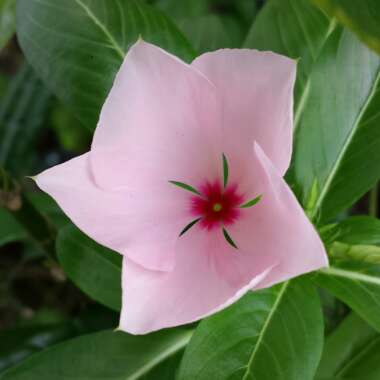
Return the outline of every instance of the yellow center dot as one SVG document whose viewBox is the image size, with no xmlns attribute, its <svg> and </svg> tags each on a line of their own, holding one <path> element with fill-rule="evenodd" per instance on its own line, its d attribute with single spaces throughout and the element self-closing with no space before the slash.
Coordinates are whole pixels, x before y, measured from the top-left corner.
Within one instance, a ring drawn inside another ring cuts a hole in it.
<svg viewBox="0 0 380 380">
<path fill-rule="evenodd" d="M 218 212 L 222 210 L 222 205 L 219 203 L 215 203 L 213 206 L 213 210 L 214 212 Z"/>
</svg>

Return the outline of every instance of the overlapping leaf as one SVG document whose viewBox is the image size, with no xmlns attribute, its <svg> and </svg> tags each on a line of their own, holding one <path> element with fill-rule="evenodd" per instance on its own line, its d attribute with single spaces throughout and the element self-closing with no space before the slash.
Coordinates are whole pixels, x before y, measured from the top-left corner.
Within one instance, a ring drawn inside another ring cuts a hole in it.
<svg viewBox="0 0 380 380">
<path fill-rule="evenodd" d="M 323 333 L 323 324 L 318 295 L 312 285 L 305 279 L 297 279 L 271 288 L 248 294 L 231 307 L 201 322 L 185 352 L 179 374 L 179 380 L 207 380 L 211 379 L 226 380 L 278 380 L 292 380 L 296 379 L 311 380 L 317 367 L 322 349 Z"/>
<path fill-rule="evenodd" d="M 120 332 L 106 331 L 82 336 L 57 345 L 31 357 L 0 375 L 0 380 L 39 380 L 43 379 L 56 380 L 101 379 L 124 380 L 156 380 L 161 378 L 169 380 L 173 380 L 176 368 L 170 360 L 182 351 L 190 339 L 192 332 L 184 329 L 174 329 L 143 336 L 133 336 Z M 173 366 L 167 367 L 168 362 Z"/>
<path fill-rule="evenodd" d="M 74 0 L 66 2 L 59 0 L 19 0 L 17 4 L 17 32 L 20 44 L 28 60 L 52 91 L 71 107 L 76 116 L 87 126 L 92 129 L 95 127 L 101 107 L 112 84 L 115 75 L 128 49 L 140 36 L 187 60 L 194 58 L 194 53 L 190 45 L 169 19 L 156 9 L 152 8 L 137 0 L 124 1 L 118 0 L 111 1 L 107 0 Z"/>
</svg>

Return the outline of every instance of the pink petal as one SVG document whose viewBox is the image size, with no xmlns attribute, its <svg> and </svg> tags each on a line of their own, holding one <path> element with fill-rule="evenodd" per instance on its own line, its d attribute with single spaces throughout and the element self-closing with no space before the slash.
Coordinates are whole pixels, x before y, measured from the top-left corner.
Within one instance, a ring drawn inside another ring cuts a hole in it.
<svg viewBox="0 0 380 380">
<path fill-rule="evenodd" d="M 181 181 L 195 186 L 208 176 L 218 174 L 221 152 L 220 139 L 221 133 L 220 106 L 215 87 L 204 75 L 175 57 L 155 46 L 140 40 L 129 51 L 116 78 L 112 89 L 103 107 L 92 145 L 91 158 L 96 182 L 103 188 L 125 188 L 133 192 L 147 192 L 163 191 L 169 180 Z"/>
<path fill-rule="evenodd" d="M 174 248 L 179 233 L 188 222 L 188 216 L 186 211 L 183 207 L 186 197 L 185 191 L 176 188 L 167 182 L 167 188 L 164 194 L 157 192 L 151 192 L 149 198 L 145 193 L 143 197 L 123 191 L 106 191 L 95 185 L 90 166 L 88 153 L 45 171 L 36 177 L 36 181 L 39 187 L 53 197 L 63 210 L 80 229 L 99 243 L 127 256 L 131 259 L 147 268 L 159 270 L 172 270 L 175 261 Z"/>
<path fill-rule="evenodd" d="M 241 254 L 227 244 L 219 230 L 214 232 L 210 239 L 210 233 L 195 226 L 178 240 L 176 266 L 172 272 L 160 272 L 148 271 L 124 257 L 122 278 L 123 290 L 123 298 L 120 325 L 120 329 L 135 334 L 143 334 L 163 328 L 189 323 L 214 313 L 230 305 L 263 280 L 273 268 L 263 267 L 247 268 L 240 258 Z"/>
<path fill-rule="evenodd" d="M 281 175 L 283 175 L 289 166 L 292 148 L 293 114 L 293 90 L 296 73 L 296 62 L 284 56 L 269 52 L 262 52 L 246 49 L 224 49 L 204 54 L 194 60 L 192 66 L 198 69 L 215 84 L 222 99 L 224 139 L 225 143 L 224 151 L 232 158 L 240 154 L 242 150 L 251 153 L 252 145 L 254 140 L 260 144 Z"/>
<path fill-rule="evenodd" d="M 321 239 L 286 183 L 259 145 L 254 143 L 254 154 L 255 158 L 252 162 L 251 170 L 255 180 L 256 192 L 263 195 L 261 201 L 256 205 L 242 212 L 242 218 L 228 229 L 241 250 L 251 250 L 253 255 L 259 255 L 267 264 L 276 262 L 276 265 L 264 280 L 257 287 L 268 287 L 275 284 L 328 265 L 327 255 Z"/>
<path fill-rule="evenodd" d="M 256 205 L 242 211 L 238 221 L 228 227 L 228 231 L 239 249 L 232 248 L 226 241 L 220 229 L 206 230 L 196 225 L 178 240 L 176 248 L 177 260 L 176 265 L 172 272 L 163 273 L 148 271 L 125 258 L 123 266 L 123 305 L 120 323 L 121 329 L 134 334 L 141 334 L 167 327 L 191 322 L 221 310 L 234 302 L 248 290 L 267 287 L 299 275 L 328 265 L 327 257 L 321 240 L 292 193 L 258 144 L 255 144 L 254 154 L 251 153 L 251 172 L 247 172 L 244 187 L 251 190 L 253 196 L 263 194 L 262 200 Z"/>
</svg>

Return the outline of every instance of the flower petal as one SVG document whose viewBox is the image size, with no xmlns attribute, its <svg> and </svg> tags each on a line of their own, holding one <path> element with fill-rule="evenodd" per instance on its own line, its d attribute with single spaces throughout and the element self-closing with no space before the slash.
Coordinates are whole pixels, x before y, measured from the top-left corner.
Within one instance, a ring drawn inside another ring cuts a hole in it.
<svg viewBox="0 0 380 380">
<path fill-rule="evenodd" d="M 305 273 L 327 266 L 328 261 L 325 249 L 319 236 L 288 186 L 259 145 L 254 143 L 254 160 L 252 160 L 252 176 L 255 182 L 256 191 L 262 195 L 261 201 L 251 208 L 245 210 L 241 213 L 242 217 L 239 222 L 231 226 L 229 230 L 238 245 L 244 250 L 251 250 L 252 254 L 260 257 L 268 263 L 276 263 L 277 265 L 261 283 L 259 287 L 267 287 Z"/>
<path fill-rule="evenodd" d="M 245 49 L 223 49 L 213 52 L 203 54 L 193 61 L 192 66 L 198 69 L 214 83 L 222 99 L 224 139 L 226 145 L 224 149 L 231 159 L 237 161 L 235 155 L 244 150 L 250 155 L 253 141 L 257 141 L 262 147 L 281 175 L 285 174 L 290 162 L 292 147 L 293 115 L 293 90 L 296 73 L 296 62 L 284 56 L 269 52 Z"/>
<path fill-rule="evenodd" d="M 123 284 L 123 298 L 120 322 L 120 329 L 135 334 L 143 334 L 163 328 L 189 323 L 214 313 L 228 306 L 244 295 L 249 290 L 258 285 L 270 272 L 272 268 L 256 266 L 253 271 L 245 267 L 238 251 L 226 243 L 221 231 L 215 231 L 210 239 L 210 232 L 195 226 L 178 240 L 176 266 L 172 272 L 160 272 L 148 271 L 124 257 L 122 278 Z"/>
<path fill-rule="evenodd" d="M 155 46 L 140 40 L 129 51 L 116 78 L 112 89 L 103 107 L 98 126 L 95 133 L 91 153 L 92 165 L 96 181 L 101 187 L 114 189 L 122 187 L 134 192 L 162 189 L 169 180 L 183 182 L 195 187 L 206 177 L 218 174 L 219 166 L 221 126 L 220 117 L 220 103 L 217 96 L 215 86 L 202 74 L 176 57 Z"/>
<path fill-rule="evenodd" d="M 98 187 L 93 180 L 88 153 L 47 170 L 37 176 L 36 181 L 39 187 L 53 197 L 63 210 L 80 229 L 99 243 L 127 256 L 131 259 L 149 269 L 162 270 L 171 270 L 175 264 L 174 247 L 179 234 L 183 227 L 188 221 L 188 216 L 183 207 L 185 200 L 183 193 L 176 190 L 168 183 L 165 193 L 153 192 L 148 199 L 144 193 L 142 197 L 133 196 L 122 191 L 106 191 Z"/>
</svg>

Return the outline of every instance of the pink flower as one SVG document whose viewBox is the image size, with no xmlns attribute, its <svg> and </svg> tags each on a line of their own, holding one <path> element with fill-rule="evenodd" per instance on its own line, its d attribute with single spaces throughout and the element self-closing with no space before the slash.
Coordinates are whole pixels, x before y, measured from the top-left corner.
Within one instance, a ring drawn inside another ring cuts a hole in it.
<svg viewBox="0 0 380 380">
<path fill-rule="evenodd" d="M 102 110 L 90 152 L 43 172 L 36 179 L 39 186 L 53 197 L 77 226 L 96 241 L 123 255 L 123 298 L 120 325 L 122 330 L 138 334 L 194 321 L 227 307 L 249 290 L 263 288 L 324 266 L 328 264 L 324 248 L 315 230 L 282 177 L 289 166 L 292 148 L 293 91 L 296 69 L 295 61 L 273 53 L 242 49 L 231 50 L 227 49 L 201 55 L 190 66 L 159 48 L 140 40 L 130 48 Z"/>
</svg>

